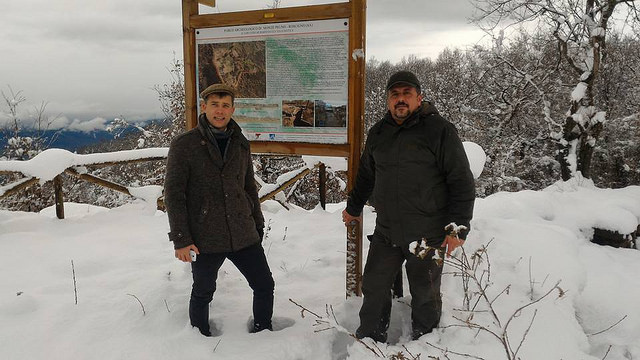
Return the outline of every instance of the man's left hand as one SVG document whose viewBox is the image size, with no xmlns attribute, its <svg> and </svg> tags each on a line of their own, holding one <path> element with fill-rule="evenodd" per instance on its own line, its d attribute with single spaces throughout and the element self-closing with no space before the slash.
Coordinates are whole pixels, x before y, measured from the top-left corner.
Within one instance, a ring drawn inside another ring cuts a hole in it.
<svg viewBox="0 0 640 360">
<path fill-rule="evenodd" d="M 198 255 L 200 254 L 199 249 L 193 244 L 192 244 L 185 247 L 178 249 L 175 250 L 175 257 L 181 261 L 190 263 L 192 262 L 190 252 L 188 251 L 193 250 Z"/>
<path fill-rule="evenodd" d="M 464 240 L 452 235 L 446 235 L 445 238 L 444 242 L 442 243 L 441 247 L 446 247 L 447 251 L 446 252 L 447 257 L 450 257 L 452 252 L 457 248 L 463 245 L 464 244 Z"/>
</svg>

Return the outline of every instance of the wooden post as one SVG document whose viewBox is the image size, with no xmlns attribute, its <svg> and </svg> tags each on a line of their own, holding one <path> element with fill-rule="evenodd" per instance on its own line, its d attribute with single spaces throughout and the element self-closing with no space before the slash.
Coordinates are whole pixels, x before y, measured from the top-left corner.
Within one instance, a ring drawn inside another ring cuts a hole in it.
<svg viewBox="0 0 640 360">
<path fill-rule="evenodd" d="M 319 194 L 320 204 L 323 210 L 326 210 L 326 167 L 324 163 L 320 163 L 319 166 Z"/>
<path fill-rule="evenodd" d="M 350 48 L 352 52 L 349 59 L 349 100 L 350 104 L 349 123 L 349 135 L 350 155 L 348 159 L 347 190 L 349 191 L 353 188 L 360 160 L 364 127 L 364 91 L 365 59 L 364 55 L 365 39 L 366 0 L 351 0 L 350 41 Z M 362 223 L 356 222 L 347 226 L 347 251 L 346 296 L 361 296 L 362 258 Z"/>
<path fill-rule="evenodd" d="M 64 219 L 64 204 L 62 184 L 63 184 L 62 180 L 61 175 L 54 176 L 53 182 L 55 198 L 56 215 L 58 219 Z"/>
<path fill-rule="evenodd" d="M 197 116 L 198 96 L 196 86 L 196 68 L 195 29 L 191 24 L 190 19 L 192 15 L 198 15 L 198 4 L 197 0 L 182 0 L 183 30 L 183 47 L 184 69 L 185 81 L 184 85 L 185 93 L 185 116 L 187 129 L 191 129 L 197 126 Z"/>
</svg>

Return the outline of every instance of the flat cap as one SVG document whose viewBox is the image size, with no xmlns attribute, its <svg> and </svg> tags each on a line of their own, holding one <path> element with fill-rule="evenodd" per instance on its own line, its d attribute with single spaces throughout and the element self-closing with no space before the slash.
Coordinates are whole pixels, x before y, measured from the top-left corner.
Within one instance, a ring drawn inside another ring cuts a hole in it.
<svg viewBox="0 0 640 360">
<path fill-rule="evenodd" d="M 416 88 L 417 92 L 420 93 L 421 89 L 420 83 L 415 74 L 409 71 L 399 71 L 390 76 L 386 86 L 386 90 L 388 91 L 392 88 L 398 85 L 408 85 Z"/>
<path fill-rule="evenodd" d="M 231 87 L 225 84 L 220 83 L 216 83 L 209 86 L 204 90 L 200 93 L 200 95 L 201 99 L 205 100 L 210 94 L 217 93 L 222 93 L 229 94 L 231 97 L 235 99 L 235 90 Z"/>
</svg>

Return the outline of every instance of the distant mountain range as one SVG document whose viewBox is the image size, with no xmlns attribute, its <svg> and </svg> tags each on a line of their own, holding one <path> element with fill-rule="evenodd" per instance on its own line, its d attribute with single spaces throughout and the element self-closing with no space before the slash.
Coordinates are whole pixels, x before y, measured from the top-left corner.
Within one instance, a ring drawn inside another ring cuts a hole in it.
<svg viewBox="0 0 640 360">
<path fill-rule="evenodd" d="M 48 148 L 59 148 L 74 152 L 81 148 L 99 143 L 113 140 L 117 137 L 121 137 L 130 133 L 139 131 L 137 128 L 129 127 L 115 132 L 110 132 L 103 130 L 96 130 L 88 132 L 62 129 L 58 130 L 48 130 L 43 135 L 48 139 L 53 139 Z M 0 149 L 2 149 L 7 145 L 8 139 L 5 134 L 0 132 Z M 20 132 L 21 137 L 27 137 L 36 135 L 36 131 L 25 129 Z M 151 122 L 161 121 L 163 120 L 150 120 L 145 123 L 148 124 Z"/>
</svg>

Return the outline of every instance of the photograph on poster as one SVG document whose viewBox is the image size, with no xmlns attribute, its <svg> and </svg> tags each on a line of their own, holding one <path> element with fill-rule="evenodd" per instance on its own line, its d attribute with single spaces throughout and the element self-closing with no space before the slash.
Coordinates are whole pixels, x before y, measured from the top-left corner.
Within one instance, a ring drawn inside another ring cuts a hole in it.
<svg viewBox="0 0 640 360">
<path fill-rule="evenodd" d="M 282 105 L 282 125 L 285 127 L 313 127 L 314 121 L 314 101 L 310 100 L 283 100 Z"/>
<path fill-rule="evenodd" d="M 254 100 L 244 99 L 235 102 L 235 110 L 233 118 L 239 123 L 243 123 L 253 124 L 253 126 L 263 126 L 267 128 L 275 129 L 281 126 L 281 118 L 280 103 L 270 103 L 260 100 Z"/>
<path fill-rule="evenodd" d="M 347 105 L 344 103 L 338 103 L 320 100 L 315 100 L 315 127 L 328 127 L 345 128 L 347 125 L 346 119 L 347 111 Z"/>
<path fill-rule="evenodd" d="M 211 43 L 198 45 L 198 57 L 199 93 L 208 86 L 217 83 L 223 83 L 232 87 L 237 91 L 236 98 L 266 98 L 266 54 L 264 41 L 250 41 L 246 42 Z"/>
</svg>

